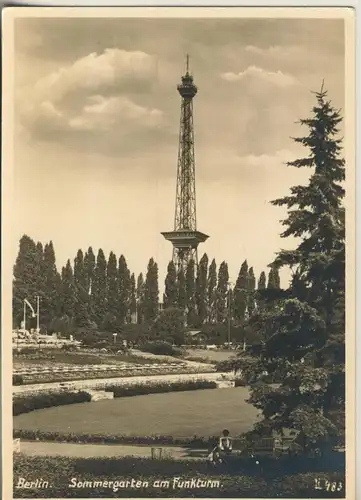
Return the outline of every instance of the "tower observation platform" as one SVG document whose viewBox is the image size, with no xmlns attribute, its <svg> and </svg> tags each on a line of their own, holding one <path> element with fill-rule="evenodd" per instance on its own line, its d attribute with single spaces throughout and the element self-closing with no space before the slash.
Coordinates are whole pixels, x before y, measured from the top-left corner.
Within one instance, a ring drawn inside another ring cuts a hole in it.
<svg viewBox="0 0 361 500">
<path fill-rule="evenodd" d="M 177 88 L 181 98 L 181 108 L 178 161 L 177 170 L 176 199 L 174 225 L 174 230 L 161 233 L 165 239 L 171 242 L 173 246 L 173 251 L 172 258 L 178 271 L 181 268 L 185 269 L 189 261 L 193 260 L 197 266 L 198 262 L 198 244 L 207 240 L 209 236 L 197 230 L 196 205 L 195 168 L 194 143 L 193 110 L 193 99 L 196 95 L 198 90 L 189 71 L 189 57 L 187 56 L 186 72 Z"/>
</svg>

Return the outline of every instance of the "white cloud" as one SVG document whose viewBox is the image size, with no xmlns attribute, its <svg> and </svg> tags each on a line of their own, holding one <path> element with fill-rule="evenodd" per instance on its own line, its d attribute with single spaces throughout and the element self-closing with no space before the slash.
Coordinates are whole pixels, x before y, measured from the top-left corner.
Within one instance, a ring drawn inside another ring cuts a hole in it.
<svg viewBox="0 0 361 500">
<path fill-rule="evenodd" d="M 106 49 L 103 54 L 92 53 L 76 61 L 70 66 L 62 68 L 58 71 L 50 74 L 37 82 L 34 89 L 35 94 L 42 96 L 47 96 L 53 100 L 59 100 L 63 98 L 68 94 L 74 91 L 82 90 L 89 93 L 98 92 L 103 89 L 117 86 L 120 88 L 125 85 L 144 83 L 148 83 L 150 79 L 156 75 L 156 60 L 150 55 L 144 52 L 136 51 L 130 52 L 118 49 Z"/>
<path fill-rule="evenodd" d="M 32 88 L 28 87 L 19 92 L 17 106 L 24 124 L 29 130 L 67 132 L 102 132 L 106 131 L 120 133 L 127 130 L 135 124 L 141 129 L 156 128 L 162 124 L 164 116 L 162 111 L 135 102 L 131 94 L 143 85 L 149 87 L 156 76 L 157 67 L 155 58 L 145 52 L 114 49 L 106 49 L 102 54 L 92 53 L 59 70 L 40 79 Z"/>
<path fill-rule="evenodd" d="M 263 69 L 256 66 L 249 66 L 246 70 L 237 73 L 231 72 L 226 72 L 221 75 L 222 79 L 223 79 L 229 82 L 234 82 L 243 81 L 247 79 L 251 79 L 264 81 L 278 87 L 286 87 L 291 86 L 297 84 L 297 79 L 291 75 L 284 73 L 279 70 L 275 72 L 271 71 L 267 71 Z"/>
<path fill-rule="evenodd" d="M 81 130 L 107 130 L 119 123 L 126 122 L 129 127 L 129 122 L 151 128 L 161 125 L 163 121 L 163 113 L 159 110 L 140 106 L 123 96 L 107 98 L 99 95 L 88 97 L 88 104 L 85 105 L 79 115 L 69 120 L 69 125 L 72 129 Z M 120 126 L 116 130 L 121 130 Z"/>
</svg>

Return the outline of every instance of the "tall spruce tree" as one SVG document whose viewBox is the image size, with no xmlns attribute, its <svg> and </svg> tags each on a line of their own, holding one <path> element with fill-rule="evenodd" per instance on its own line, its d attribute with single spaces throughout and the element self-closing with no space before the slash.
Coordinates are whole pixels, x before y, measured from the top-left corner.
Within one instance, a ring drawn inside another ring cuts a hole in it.
<svg viewBox="0 0 361 500">
<path fill-rule="evenodd" d="M 120 324 L 125 324 L 128 318 L 130 305 L 130 273 L 124 255 L 121 255 L 119 259 L 118 268 L 118 315 Z"/>
<path fill-rule="evenodd" d="M 159 297 L 158 274 L 158 266 L 152 257 L 148 264 L 145 284 L 144 291 L 144 314 L 145 322 L 149 324 L 154 321 L 158 314 L 159 304 Z"/>
<path fill-rule="evenodd" d="M 234 299 L 234 315 L 237 322 L 241 324 L 245 322 L 248 304 L 248 264 L 246 259 L 242 264 L 239 273 L 236 283 L 235 288 L 233 295 Z"/>
<path fill-rule="evenodd" d="M 186 270 L 186 293 L 187 325 L 190 327 L 195 327 L 198 323 L 198 319 L 196 311 L 196 298 L 195 294 L 196 290 L 195 283 L 195 264 L 193 260 L 189 260 Z"/>
<path fill-rule="evenodd" d="M 168 265 L 166 278 L 165 281 L 165 291 L 163 297 L 163 304 L 164 308 L 175 307 L 177 303 L 177 279 L 176 268 L 174 262 L 170 261 Z"/>
<path fill-rule="evenodd" d="M 291 194 L 272 202 L 277 206 L 286 206 L 289 216 L 282 222 L 285 229 L 281 237 L 297 237 L 300 242 L 294 250 L 281 250 L 272 265 L 278 268 L 291 267 L 292 279 L 288 290 L 268 289 L 264 295 L 278 300 L 278 307 L 266 312 L 257 319 L 258 328 L 262 330 L 266 326 L 271 333 L 261 347 L 253 350 L 254 359 L 248 364 L 244 358 L 241 366 L 254 377 L 260 377 L 265 369 L 271 378 L 280 381 L 280 386 L 253 388 L 250 402 L 262 411 L 263 419 L 255 430 L 263 433 L 284 428 L 292 428 L 300 431 L 300 438 L 307 449 L 316 448 L 324 452 L 344 437 L 343 423 L 345 411 L 345 225 L 343 204 L 344 160 L 340 157 L 341 140 L 337 138 L 338 127 L 342 119 L 339 113 L 327 99 L 327 93 L 322 89 L 316 95 L 317 100 L 311 118 L 301 120 L 301 124 L 308 128 L 308 135 L 294 140 L 308 149 L 306 157 L 287 163 L 291 167 L 312 169 L 308 185 L 299 185 L 291 188 Z"/>
<path fill-rule="evenodd" d="M 208 264 L 209 260 L 207 254 L 205 253 L 200 260 L 197 271 L 196 288 L 196 294 L 197 312 L 200 325 L 207 321 L 208 309 L 208 281 L 207 283 L 208 275 Z"/>
<path fill-rule="evenodd" d="M 252 316 L 255 310 L 255 297 L 256 279 L 254 273 L 253 267 L 250 267 L 248 271 L 247 290 L 248 288 L 248 299 L 247 303 L 248 315 L 250 317 Z"/>
<path fill-rule="evenodd" d="M 215 259 L 213 259 L 211 263 L 209 268 L 208 281 L 208 322 L 212 323 L 216 322 L 217 314 L 216 306 L 217 300 L 216 288 L 217 286 L 217 268 Z"/>
<path fill-rule="evenodd" d="M 106 274 L 107 264 L 103 250 L 100 248 L 98 251 L 94 273 L 94 278 L 92 286 L 92 292 L 91 297 L 93 313 L 93 320 L 99 328 L 104 320 L 105 316 L 107 312 L 107 283 Z M 87 271 L 85 268 L 86 278 L 86 286 L 88 286 L 88 280 Z M 88 287 L 87 290 L 88 293 Z"/>
<path fill-rule="evenodd" d="M 75 322 L 76 326 L 81 327 L 87 327 L 89 324 L 91 319 L 89 316 L 88 301 L 89 295 L 88 297 L 87 279 L 86 270 L 84 264 L 84 255 L 81 249 L 79 249 L 76 256 L 74 260 L 74 273 L 75 295 Z"/>
<path fill-rule="evenodd" d="M 116 330 L 119 323 L 118 296 L 118 279 L 117 258 L 115 254 L 111 251 L 108 258 L 106 274 L 107 300 L 107 325 L 106 329 Z"/>
<path fill-rule="evenodd" d="M 217 322 L 221 323 L 226 321 L 228 317 L 228 309 L 227 304 L 229 275 L 227 263 L 223 261 L 220 265 L 218 273 L 217 294 Z"/>
<path fill-rule="evenodd" d="M 136 290 L 137 312 L 137 323 L 139 324 L 143 324 L 144 322 L 144 313 L 145 291 L 145 287 L 144 278 L 142 273 L 138 274 Z"/>
</svg>

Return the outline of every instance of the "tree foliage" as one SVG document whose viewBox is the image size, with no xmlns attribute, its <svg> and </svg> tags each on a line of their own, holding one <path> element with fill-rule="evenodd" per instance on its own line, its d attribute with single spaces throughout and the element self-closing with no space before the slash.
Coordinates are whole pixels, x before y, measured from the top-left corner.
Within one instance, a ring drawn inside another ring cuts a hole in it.
<svg viewBox="0 0 361 500">
<path fill-rule="evenodd" d="M 158 314 L 159 302 L 158 272 L 158 266 L 152 257 L 149 261 L 147 271 L 144 290 L 144 315 L 145 321 L 149 323 L 156 319 Z"/>
<path fill-rule="evenodd" d="M 184 312 L 180 309 L 172 307 L 163 310 L 152 324 L 151 329 L 152 338 L 178 345 L 184 345 L 184 335 L 185 331 L 184 322 Z"/>
<path fill-rule="evenodd" d="M 175 307 L 177 303 L 177 277 L 176 268 L 174 262 L 170 261 L 168 265 L 166 278 L 165 281 L 165 290 L 164 294 L 163 301 L 164 308 Z"/>
<path fill-rule="evenodd" d="M 208 320 L 211 324 L 216 322 L 216 311 L 217 295 L 216 291 L 217 283 L 217 268 L 215 259 L 213 259 L 211 263 L 209 268 L 208 281 Z"/>
<path fill-rule="evenodd" d="M 217 321 L 218 323 L 222 323 L 226 321 L 228 317 L 228 309 L 227 304 L 229 276 L 228 267 L 227 263 L 224 260 L 219 267 L 216 293 L 217 293 L 216 307 Z"/>
<path fill-rule="evenodd" d="M 236 283 L 233 295 L 234 299 L 234 314 L 236 321 L 240 324 L 244 323 L 246 317 L 248 302 L 248 264 L 246 259 L 242 264 L 239 273 Z"/>
<path fill-rule="evenodd" d="M 289 195 L 273 201 L 273 205 L 286 207 L 288 215 L 283 222 L 282 238 L 299 237 L 299 244 L 292 250 L 280 250 L 271 266 L 271 270 L 289 267 L 293 273 L 289 288 L 283 289 L 277 287 L 277 277 L 273 274 L 269 288 L 264 293 L 264 299 L 273 303 L 274 307 L 267 309 L 253 318 L 253 327 L 267 332 L 262 344 L 251 349 L 252 361 L 241 358 L 240 363 L 246 375 L 253 380 L 262 380 L 262 372 L 267 371 L 271 379 L 282 383 L 279 387 L 258 384 L 252 391 L 250 402 L 262 411 L 263 419 L 257 426 L 259 432 L 275 431 L 284 428 L 293 428 L 298 430 L 306 448 L 326 449 L 342 437 L 344 429 L 339 424 L 345 410 L 345 224 L 343 202 L 344 161 L 341 157 L 341 140 L 337 138 L 338 127 L 342 119 L 340 114 L 327 99 L 327 92 L 322 89 L 316 96 L 317 102 L 313 108 L 311 118 L 301 120 L 301 124 L 308 129 L 308 135 L 293 140 L 307 149 L 305 157 L 288 163 L 289 167 L 311 169 L 308 185 L 293 186 Z"/>
<path fill-rule="evenodd" d="M 208 266 L 209 260 L 207 254 L 204 254 L 200 260 L 197 271 L 196 286 L 196 293 L 197 311 L 199 322 L 201 325 L 207 320 L 208 310 L 208 300 L 207 302 L 208 294 L 208 281 L 207 283 L 208 275 Z"/>
</svg>

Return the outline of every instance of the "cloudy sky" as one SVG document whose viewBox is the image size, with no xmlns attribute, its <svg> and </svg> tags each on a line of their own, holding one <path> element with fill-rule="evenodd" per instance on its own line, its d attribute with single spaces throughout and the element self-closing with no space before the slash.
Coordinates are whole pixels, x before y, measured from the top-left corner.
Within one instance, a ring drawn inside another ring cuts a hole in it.
<svg viewBox="0 0 361 500">
<path fill-rule="evenodd" d="M 227 261 L 234 281 L 244 258 L 254 267 L 257 275 L 264 270 L 278 249 L 292 246 L 292 242 L 279 238 L 284 210 L 270 206 L 269 201 L 286 194 L 290 186 L 307 181 L 307 173 L 285 166 L 284 162 L 294 159 L 301 152 L 289 137 L 302 133 L 297 119 L 308 116 L 314 101 L 312 90 L 320 90 L 323 78 L 335 107 L 344 107 L 344 32 L 342 20 L 304 19 L 218 19 L 23 18 L 15 21 L 15 191 L 16 209 L 13 235 L 15 253 L 18 239 L 25 233 L 43 242 L 53 239 L 59 270 L 68 257 L 73 259 L 78 248 L 92 247 L 124 254 L 132 271 L 144 272 L 150 256 L 159 262 L 161 283 L 171 254 L 171 246 L 159 233 L 173 228 L 180 100 L 176 87 L 184 70 L 186 53 L 190 54 L 192 72 L 199 90 L 194 105 L 198 229 L 211 236 L 200 248 L 200 254 L 206 251 L 209 257 Z"/>
</svg>

